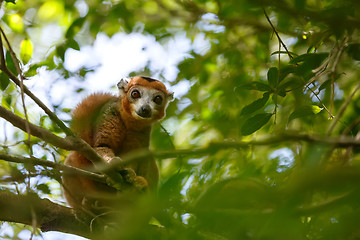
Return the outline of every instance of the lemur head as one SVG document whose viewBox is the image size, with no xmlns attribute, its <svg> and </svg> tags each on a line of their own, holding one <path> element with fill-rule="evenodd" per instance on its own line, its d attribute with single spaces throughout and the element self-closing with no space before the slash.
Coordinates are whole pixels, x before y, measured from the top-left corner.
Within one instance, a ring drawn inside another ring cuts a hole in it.
<svg viewBox="0 0 360 240">
<path fill-rule="evenodd" d="M 165 115 L 165 110 L 167 106 L 169 101 L 173 100 L 173 92 L 168 91 L 163 83 L 157 80 L 151 78 L 138 76 L 131 78 L 125 78 L 121 79 L 117 85 L 119 89 L 120 93 L 120 97 L 122 101 L 122 106 L 124 111 L 131 116 L 135 120 L 150 124 L 157 121 L 162 119 Z"/>
</svg>

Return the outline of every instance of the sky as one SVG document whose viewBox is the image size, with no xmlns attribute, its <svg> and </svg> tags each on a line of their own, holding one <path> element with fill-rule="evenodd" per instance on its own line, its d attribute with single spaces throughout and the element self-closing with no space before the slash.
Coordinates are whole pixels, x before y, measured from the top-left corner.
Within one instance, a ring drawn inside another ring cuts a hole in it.
<svg viewBox="0 0 360 240">
<path fill-rule="evenodd" d="M 85 81 L 79 81 L 79 79 L 73 79 L 63 80 L 61 75 L 55 72 L 48 71 L 45 69 L 40 69 L 39 74 L 32 79 L 28 85 L 33 92 L 46 104 L 50 105 L 50 100 L 56 103 L 61 101 L 63 107 L 74 108 L 74 102 L 79 102 L 81 98 L 93 92 L 104 91 L 111 91 L 113 86 L 123 77 L 128 77 L 131 72 L 141 72 L 149 63 L 149 67 L 154 74 L 149 77 L 158 78 L 162 75 L 165 79 L 160 78 L 159 80 L 164 81 L 167 86 L 176 79 L 178 73 L 177 64 L 185 58 L 190 57 L 189 52 L 198 46 L 201 39 L 192 44 L 185 34 L 179 34 L 164 45 L 157 42 L 154 37 L 135 32 L 130 34 L 120 33 L 115 34 L 110 38 L 104 34 L 100 33 L 97 37 L 93 45 L 85 46 L 78 51 L 71 48 L 66 52 L 64 66 L 69 72 L 76 72 L 82 68 L 94 69 L 95 71 L 87 73 L 85 77 Z M 175 93 L 175 97 L 179 97 L 185 94 L 190 87 L 188 81 L 182 81 L 180 84 L 170 87 Z M 78 88 L 83 88 L 86 90 L 76 96 L 73 95 L 74 90 Z M 204 39 L 201 44 L 207 44 Z"/>
</svg>

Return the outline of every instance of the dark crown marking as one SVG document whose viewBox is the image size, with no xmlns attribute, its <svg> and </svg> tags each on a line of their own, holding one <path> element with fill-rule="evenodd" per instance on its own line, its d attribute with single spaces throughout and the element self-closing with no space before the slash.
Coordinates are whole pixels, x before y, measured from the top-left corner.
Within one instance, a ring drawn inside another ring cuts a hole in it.
<svg viewBox="0 0 360 240">
<path fill-rule="evenodd" d="M 159 81 L 154 79 L 153 78 L 141 76 L 141 78 L 142 78 L 148 81 L 149 82 L 150 82 Z"/>
</svg>

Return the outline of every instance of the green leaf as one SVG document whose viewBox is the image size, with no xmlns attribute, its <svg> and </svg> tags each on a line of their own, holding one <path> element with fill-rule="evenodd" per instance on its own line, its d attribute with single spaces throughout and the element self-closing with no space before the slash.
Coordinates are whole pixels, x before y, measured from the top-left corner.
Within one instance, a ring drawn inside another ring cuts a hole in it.
<svg viewBox="0 0 360 240">
<path fill-rule="evenodd" d="M 10 82 L 10 80 L 8 76 L 2 72 L 0 74 L 0 88 L 3 92 L 6 89 Z"/>
<path fill-rule="evenodd" d="M 241 134 L 244 136 L 249 135 L 260 129 L 262 127 L 268 122 L 273 114 L 271 113 L 260 113 L 262 114 L 258 114 L 246 120 L 244 124 L 241 129 Z"/>
<path fill-rule="evenodd" d="M 358 43 L 354 44 L 350 44 L 346 49 L 346 51 L 350 57 L 351 57 L 355 60 L 360 61 L 360 44 Z"/>
<path fill-rule="evenodd" d="M 270 86 L 271 87 L 275 89 L 277 88 L 278 80 L 278 69 L 275 67 L 273 67 L 269 69 L 267 75 L 267 79 Z"/>
<path fill-rule="evenodd" d="M 57 46 L 56 49 L 56 53 L 62 60 L 63 62 L 65 57 L 66 48 L 64 44 L 61 44 Z"/>
<path fill-rule="evenodd" d="M 244 85 L 244 88 L 248 90 L 252 90 L 265 91 L 271 91 L 271 89 L 269 85 L 261 82 L 255 81 L 257 82 L 252 82 L 248 84 Z"/>
<path fill-rule="evenodd" d="M 196 55 L 195 54 L 194 58 L 188 58 L 181 62 L 178 66 L 179 70 L 181 74 L 184 78 L 189 79 L 193 78 L 193 77 L 198 75 L 198 74 L 203 72 L 202 69 L 203 65 L 202 64 L 203 62 L 201 58 Z"/>
<path fill-rule="evenodd" d="M 67 44 L 68 47 L 79 51 L 80 50 L 80 46 L 79 46 L 78 42 L 73 39 L 70 39 Z"/>
<path fill-rule="evenodd" d="M 7 51 L 6 54 L 6 64 L 9 70 L 16 75 L 17 72 L 14 61 L 13 60 L 9 51 Z"/>
<path fill-rule="evenodd" d="M 319 90 L 320 91 L 321 91 L 329 87 L 330 87 L 332 81 L 333 80 L 329 79 L 327 80 L 320 85 Z"/>
<path fill-rule="evenodd" d="M 33 50 L 33 46 L 30 40 L 31 39 L 25 39 L 21 42 L 20 53 L 20 58 L 24 64 L 27 64 L 31 58 L 32 56 Z"/>
<path fill-rule="evenodd" d="M 328 55 L 328 53 L 307 53 L 305 54 L 304 54 L 294 58 L 291 60 L 290 61 L 291 64 L 296 64 L 302 62 L 318 62 L 316 63 L 323 61 Z"/>
<path fill-rule="evenodd" d="M 320 112 L 321 112 L 322 108 L 321 108 L 316 105 L 311 105 L 313 106 L 302 106 L 298 108 L 290 114 L 288 121 L 288 123 L 293 120 L 298 118 L 302 118 L 315 115 L 316 114 Z"/>
<path fill-rule="evenodd" d="M 241 115 L 247 115 L 252 113 L 258 110 L 264 106 L 267 102 L 269 98 L 270 95 L 269 92 L 265 92 L 262 98 L 256 100 L 243 108 L 241 112 Z"/>
<path fill-rule="evenodd" d="M 85 21 L 86 17 L 81 17 L 77 19 L 71 24 L 66 33 L 65 36 L 67 39 L 71 39 L 79 32 L 83 25 Z"/>
<path fill-rule="evenodd" d="M 37 73 L 37 69 L 43 65 L 39 64 L 33 64 L 35 65 L 31 65 L 29 69 L 25 72 L 25 77 L 31 77 L 36 75 Z"/>
<path fill-rule="evenodd" d="M 17 0 L 5 0 L 5 2 L 7 2 L 15 4 L 15 1 Z"/>
<path fill-rule="evenodd" d="M 180 195 L 180 192 L 182 188 L 182 185 L 183 181 L 189 173 L 190 172 L 184 171 L 176 174 L 175 174 L 167 179 L 160 185 L 159 190 L 159 196 L 161 196 L 167 199 L 169 196 L 173 195 L 177 196 Z"/>
</svg>

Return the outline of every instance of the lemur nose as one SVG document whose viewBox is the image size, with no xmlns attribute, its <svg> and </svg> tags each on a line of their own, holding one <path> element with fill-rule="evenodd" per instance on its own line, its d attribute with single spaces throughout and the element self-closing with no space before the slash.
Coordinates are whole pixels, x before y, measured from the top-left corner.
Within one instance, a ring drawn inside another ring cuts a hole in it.
<svg viewBox="0 0 360 240">
<path fill-rule="evenodd" d="M 138 115 L 144 118 L 150 118 L 151 116 L 151 107 L 148 105 L 144 105 L 140 108 L 140 112 L 139 110 Z"/>
</svg>

